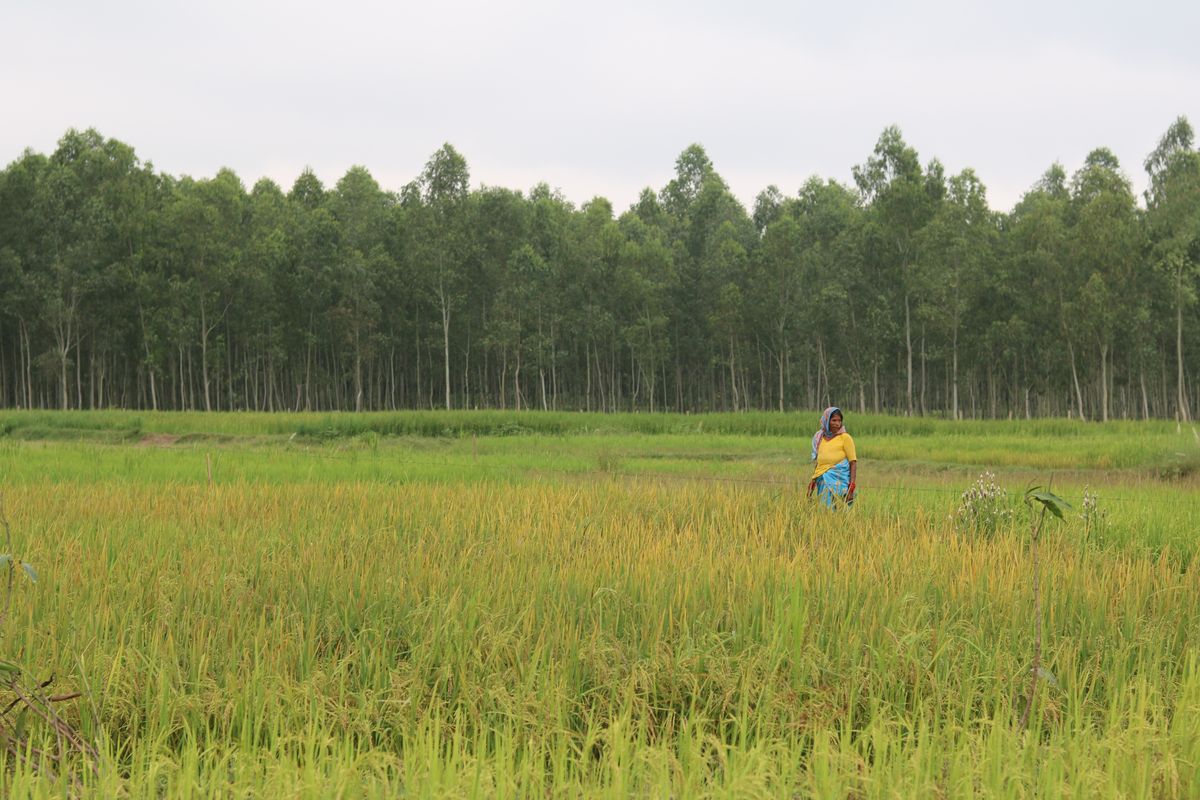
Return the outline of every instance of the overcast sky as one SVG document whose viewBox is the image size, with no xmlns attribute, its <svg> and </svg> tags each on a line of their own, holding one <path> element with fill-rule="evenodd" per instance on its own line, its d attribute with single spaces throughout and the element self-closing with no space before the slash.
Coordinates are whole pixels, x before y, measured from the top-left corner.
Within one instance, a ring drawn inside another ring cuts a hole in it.
<svg viewBox="0 0 1200 800">
<path fill-rule="evenodd" d="M 972 166 L 987 185 L 992 207 L 1007 210 L 1056 159 L 1072 173 L 1095 146 L 1112 148 L 1139 193 L 1145 184 L 1142 160 L 1181 113 L 1200 126 L 1200 2 L 852 2 L 625 2 L 589 3 L 446 1 L 407 2 L 210 0 L 206 2 L 0 0 L 0 163 L 11 163 L 27 146 L 48 154 L 67 127 L 92 127 L 134 146 L 141 157 L 167 173 L 209 176 L 222 166 L 232 167 L 248 185 L 266 175 L 288 188 L 306 164 L 331 185 L 353 164 L 365 165 L 386 189 L 395 190 L 416 176 L 431 153 L 448 140 L 468 159 L 473 183 L 527 189 L 543 179 L 578 204 L 602 194 L 625 210 L 645 185 L 660 189 L 671 176 L 675 158 L 690 142 L 701 142 L 737 196 L 750 207 L 757 192 L 773 182 L 790 195 L 812 174 L 849 182 L 852 166 L 865 161 L 884 126 L 896 124 L 924 161 L 937 156 L 951 173 Z"/>
</svg>

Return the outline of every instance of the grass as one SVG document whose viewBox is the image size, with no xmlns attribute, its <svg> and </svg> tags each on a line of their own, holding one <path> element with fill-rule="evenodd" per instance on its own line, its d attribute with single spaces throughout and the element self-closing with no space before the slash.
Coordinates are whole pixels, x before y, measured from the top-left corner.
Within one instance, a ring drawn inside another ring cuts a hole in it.
<svg viewBox="0 0 1200 800">
<path fill-rule="evenodd" d="M 264 797 L 521 796 L 1054 796 L 1189 797 L 1200 793 L 1200 565 L 1193 557 L 1200 518 L 1200 489 L 1191 477 L 1163 480 L 1155 470 L 1162 450 L 1190 452 L 1171 426 L 1024 427 L 1005 423 L 941 436 L 942 425 L 848 419 L 863 457 L 863 496 L 852 514 L 815 513 L 802 497 L 808 436 L 744 429 L 718 434 L 612 428 L 496 436 L 391 434 L 371 428 L 325 437 L 292 436 L 305 417 L 105 414 L 14 425 L 0 442 L 0 477 L 18 551 L 39 567 L 41 581 L 18 589 L 0 653 L 87 695 L 65 712 L 107 753 L 99 777 L 88 786 L 96 796 Z M 1012 460 L 991 465 L 1012 492 L 1055 469 L 1055 487 L 1075 502 L 1085 482 L 1097 491 L 1107 519 L 1093 531 L 1076 518 L 1051 525 L 1042 544 L 1045 663 L 1056 680 L 1041 687 L 1028 732 L 1018 730 L 1032 651 L 1033 610 L 1023 516 L 989 537 L 966 536 L 948 518 L 980 461 L 994 452 L 1013 452 Z M 8 771 L 6 796 L 61 796 L 61 789 L 21 769 Z M 713 426 L 752 424 L 733 416 Z M 125 431 L 107 441 L 91 432 Z"/>
</svg>

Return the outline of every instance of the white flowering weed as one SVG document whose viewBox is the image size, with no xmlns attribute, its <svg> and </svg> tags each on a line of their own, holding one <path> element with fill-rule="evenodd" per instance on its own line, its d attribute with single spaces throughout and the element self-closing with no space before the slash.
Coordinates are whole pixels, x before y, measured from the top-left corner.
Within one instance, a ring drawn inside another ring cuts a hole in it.
<svg viewBox="0 0 1200 800">
<path fill-rule="evenodd" d="M 1003 524 L 1011 520 L 1013 513 L 1007 491 L 996 483 L 995 475 L 989 471 L 985 471 L 978 478 L 961 496 L 961 501 L 954 518 L 960 530 L 991 535 Z"/>
<path fill-rule="evenodd" d="M 1084 537 L 1090 537 L 1094 532 L 1102 531 L 1106 523 L 1106 513 L 1100 508 L 1098 495 L 1087 486 L 1084 487 L 1079 517 L 1084 525 Z"/>
</svg>

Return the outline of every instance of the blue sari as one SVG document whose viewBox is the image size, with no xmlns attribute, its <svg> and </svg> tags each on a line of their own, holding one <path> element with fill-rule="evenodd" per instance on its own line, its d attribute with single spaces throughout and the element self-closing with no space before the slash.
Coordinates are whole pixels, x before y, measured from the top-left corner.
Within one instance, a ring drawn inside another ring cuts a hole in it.
<svg viewBox="0 0 1200 800">
<path fill-rule="evenodd" d="M 853 505 L 853 500 L 846 500 L 851 477 L 850 462 L 844 458 L 815 479 L 815 487 L 819 501 L 828 508 L 835 509 L 841 504 L 848 506 Z M 841 410 L 835 406 L 825 410 L 821 418 L 820 428 L 813 436 L 812 443 L 811 460 L 816 461 L 820 441 L 833 438 L 829 426 L 829 420 L 834 413 L 841 414 Z"/>
<path fill-rule="evenodd" d="M 817 497 L 827 508 L 836 509 L 840 503 L 849 506 L 853 504 L 853 500 L 847 500 L 846 496 L 850 482 L 850 465 L 848 460 L 844 459 L 815 479 Z"/>
</svg>

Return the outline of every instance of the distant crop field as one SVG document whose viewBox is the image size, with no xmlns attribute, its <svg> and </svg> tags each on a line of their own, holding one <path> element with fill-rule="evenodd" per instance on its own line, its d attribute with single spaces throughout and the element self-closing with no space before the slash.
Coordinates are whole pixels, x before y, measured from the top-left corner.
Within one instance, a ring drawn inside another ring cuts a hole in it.
<svg viewBox="0 0 1200 800">
<path fill-rule="evenodd" d="M 804 499 L 814 415 L 631 415 L 452 413 L 330 415 L 70 413 L 0 412 L 0 491 L 14 551 L 37 568 L 38 581 L 14 583 L 0 655 L 73 699 L 59 713 L 100 749 L 98 770 L 80 777 L 89 795 L 130 797 L 667 796 L 863 797 L 1062 796 L 1193 797 L 1200 793 L 1200 446 L 1191 428 L 1165 423 L 1100 425 L 1058 421 L 959 423 L 847 415 L 860 457 L 860 498 L 851 512 L 820 512 Z M 1029 512 L 1018 500 L 1030 483 L 1047 484 L 1072 505 L 1062 520 L 1047 520 L 1039 546 L 1042 668 L 1024 729 L 1035 633 Z M 2 776 L 4 796 L 63 796 L 64 785 L 8 752 Z M 962 494 L 986 469 L 1005 490 L 995 525 L 964 525 Z M 29 747 L 54 748 L 54 736 L 27 720 Z"/>
</svg>

